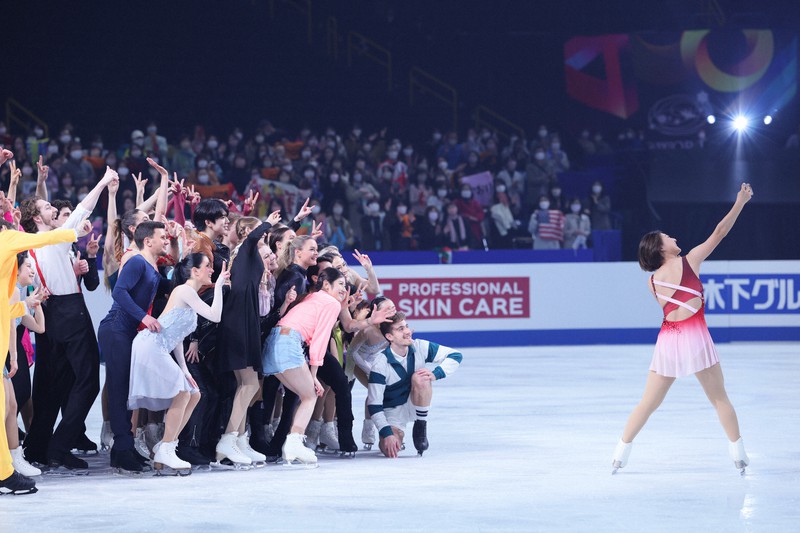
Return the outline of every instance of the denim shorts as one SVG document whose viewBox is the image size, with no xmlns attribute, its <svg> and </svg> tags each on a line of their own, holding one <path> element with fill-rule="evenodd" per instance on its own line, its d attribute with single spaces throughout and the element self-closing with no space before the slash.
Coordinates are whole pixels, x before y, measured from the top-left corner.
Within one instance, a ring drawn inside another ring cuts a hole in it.
<svg viewBox="0 0 800 533">
<path fill-rule="evenodd" d="M 272 375 L 281 373 L 288 369 L 297 368 L 305 364 L 306 360 L 304 348 L 304 342 L 299 332 L 286 327 L 277 326 L 272 329 L 266 342 L 262 358 L 263 375 Z"/>
</svg>

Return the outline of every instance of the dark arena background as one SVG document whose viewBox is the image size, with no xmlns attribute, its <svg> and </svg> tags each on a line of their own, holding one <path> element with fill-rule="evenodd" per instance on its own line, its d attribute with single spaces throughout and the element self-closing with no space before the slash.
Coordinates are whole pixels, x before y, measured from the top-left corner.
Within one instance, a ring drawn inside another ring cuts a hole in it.
<svg viewBox="0 0 800 533">
<path fill-rule="evenodd" d="M 308 198 L 314 208 L 297 233 L 311 233 L 322 222 L 324 243 L 336 244 L 352 269 L 366 275 L 353 252 L 369 254 L 383 293 L 406 315 L 416 337 L 464 350 L 463 369 L 435 389 L 430 421 L 431 450 L 415 463 L 410 445 L 398 461 L 383 461 L 376 448 L 351 460 L 321 456 L 319 470 L 292 473 L 273 465 L 247 472 L 199 473 L 186 479 L 142 480 L 111 476 L 104 452 L 90 459 L 89 476 L 40 476 L 38 495 L 0 501 L 0 531 L 319 530 L 554 531 L 789 531 L 800 521 L 798 470 L 800 347 L 800 3 L 789 0 L 86 0 L 75 2 L 5 1 L 0 17 L 0 146 L 12 150 L 21 173 L 15 203 L 35 195 L 38 156 L 50 167 L 49 196 L 78 203 L 110 167 L 120 172 L 119 215 L 135 206 L 134 174 L 143 171 L 149 196 L 159 181 L 144 159 L 148 154 L 205 197 L 218 197 L 242 208 L 248 194 L 260 194 L 253 213 L 262 219 L 279 208 L 288 222 Z M 715 412 L 692 377 L 678 381 L 638 440 L 629 467 L 612 478 L 608 460 L 629 412 L 639 400 L 662 318 L 636 260 L 641 236 L 656 228 L 676 238 L 684 253 L 705 240 L 731 208 L 744 181 L 755 191 L 732 230 L 702 267 L 706 321 L 718 347 L 731 400 L 737 408 L 752 464 L 742 479 L 731 467 Z M 111 290 L 103 286 L 83 293 L 96 328 L 112 304 Z M 108 195 L 103 193 L 90 219 L 98 236 L 107 230 Z M 358 442 L 366 388 L 353 385 L 354 434 Z M 88 437 L 96 441 L 103 423 L 99 398 L 86 421 Z M 0 167 L 0 190 L 10 191 L 10 164 Z"/>
</svg>

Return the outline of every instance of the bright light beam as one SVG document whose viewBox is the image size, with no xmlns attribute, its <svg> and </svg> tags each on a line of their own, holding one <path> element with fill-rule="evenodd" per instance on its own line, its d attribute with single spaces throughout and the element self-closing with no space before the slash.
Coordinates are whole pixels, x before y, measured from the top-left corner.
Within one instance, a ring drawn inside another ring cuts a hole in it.
<svg viewBox="0 0 800 533">
<path fill-rule="evenodd" d="M 774 118 L 770 115 L 766 115 L 763 120 L 763 122 L 765 125 L 769 125 L 772 123 L 773 119 Z"/>
<path fill-rule="evenodd" d="M 735 130 L 741 133 L 745 131 L 748 128 L 749 122 L 748 118 L 743 115 L 737 115 L 733 120 L 733 126 Z"/>
</svg>

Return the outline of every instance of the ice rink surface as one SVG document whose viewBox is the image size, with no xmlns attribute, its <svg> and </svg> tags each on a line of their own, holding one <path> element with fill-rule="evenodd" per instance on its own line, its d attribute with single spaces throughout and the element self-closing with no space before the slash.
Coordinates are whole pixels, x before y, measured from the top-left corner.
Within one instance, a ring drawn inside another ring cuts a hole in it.
<svg viewBox="0 0 800 533">
<path fill-rule="evenodd" d="M 742 478 L 727 456 L 727 440 L 695 377 L 677 379 L 664 403 L 637 438 L 627 467 L 612 477 L 609 460 L 628 415 L 642 393 L 653 346 L 598 346 L 465 349 L 463 367 L 449 379 L 435 384 L 428 431 L 431 447 L 422 459 L 416 457 L 408 430 L 407 448 L 396 461 L 385 459 L 375 451 L 359 453 L 355 459 L 321 456 L 319 469 L 299 471 L 276 465 L 245 472 L 227 471 L 197 472 L 186 478 L 132 478 L 96 473 L 83 477 L 43 477 L 38 495 L 0 498 L 0 531 L 162 532 L 187 531 L 506 531 L 678 532 L 797 531 L 800 517 L 800 343 L 740 343 L 718 345 L 728 392 L 737 411 L 751 465 Z M 359 441 L 365 390 L 358 384 L 354 387 L 355 437 Z M 90 437 L 98 442 L 102 416 L 97 402 L 87 422 Z"/>
</svg>

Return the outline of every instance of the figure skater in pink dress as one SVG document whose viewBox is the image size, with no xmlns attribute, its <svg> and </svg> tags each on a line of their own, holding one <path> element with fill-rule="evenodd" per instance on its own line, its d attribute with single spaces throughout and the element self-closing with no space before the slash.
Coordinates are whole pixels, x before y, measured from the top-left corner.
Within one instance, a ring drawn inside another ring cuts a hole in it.
<svg viewBox="0 0 800 533">
<path fill-rule="evenodd" d="M 732 228 L 745 204 L 751 199 L 753 192 L 749 184 L 743 183 L 731 210 L 721 221 L 707 240 L 683 256 L 674 238 L 658 231 L 650 232 L 643 237 L 639 246 L 639 262 L 642 269 L 653 273 L 648 282 L 651 291 L 662 306 L 664 319 L 656 344 L 642 399 L 630 415 L 612 459 L 613 473 L 626 465 L 631 449 L 633 440 L 643 427 L 652 413 L 660 406 L 675 378 L 694 374 L 714 407 L 729 441 L 729 453 L 735 465 L 743 474 L 749 462 L 740 434 L 738 419 L 727 395 L 717 353 L 705 322 L 703 288 L 698 276 L 702 262 L 710 255 Z"/>
</svg>

